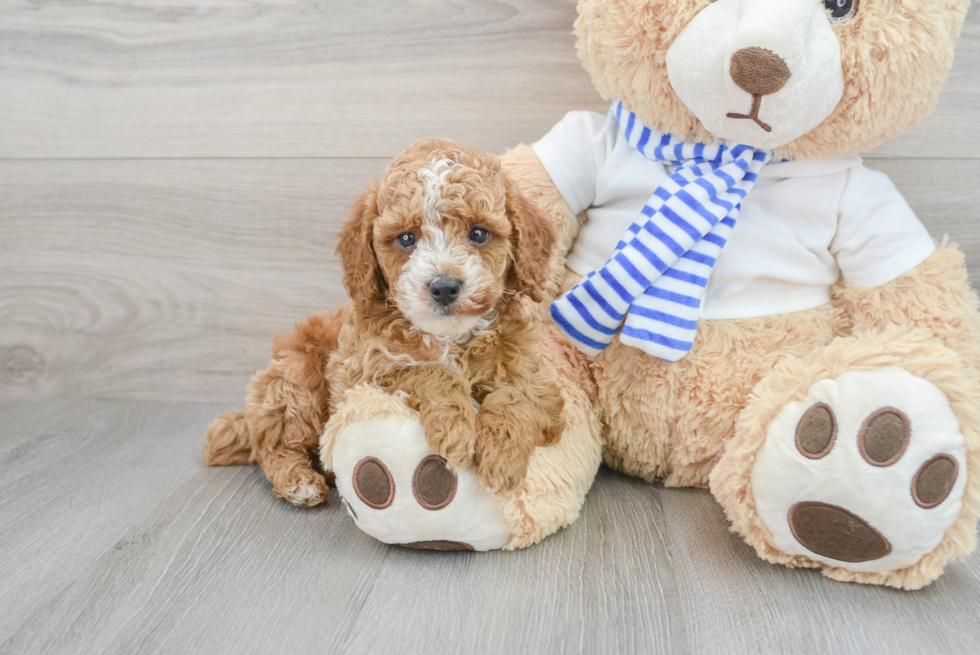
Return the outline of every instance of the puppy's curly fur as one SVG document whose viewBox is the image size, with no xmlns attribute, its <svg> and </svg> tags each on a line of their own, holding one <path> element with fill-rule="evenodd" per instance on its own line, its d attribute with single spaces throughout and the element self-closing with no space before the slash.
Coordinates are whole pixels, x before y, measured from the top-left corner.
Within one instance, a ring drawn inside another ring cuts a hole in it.
<svg viewBox="0 0 980 655">
<path fill-rule="evenodd" d="M 246 411 L 220 415 L 209 427 L 204 462 L 215 466 L 258 461 L 278 496 L 294 504 L 308 507 L 327 500 L 327 480 L 310 459 L 327 420 L 352 386 L 369 382 L 389 391 L 404 391 L 419 414 L 430 446 L 454 467 L 474 468 L 481 481 L 494 491 L 514 490 L 524 479 L 529 458 L 535 446 L 556 443 L 563 430 L 563 403 L 554 374 L 533 354 L 534 330 L 528 320 L 527 303 L 541 301 L 541 286 L 556 237 L 551 226 L 508 180 L 497 159 L 442 139 L 419 142 L 394 159 L 383 175 L 360 195 L 340 236 L 338 251 L 344 270 L 344 284 L 353 302 L 337 312 L 311 316 L 291 334 L 276 336 L 271 364 L 249 382 Z M 437 278 L 458 283 L 458 293 L 451 304 L 437 301 L 431 285 Z"/>
</svg>

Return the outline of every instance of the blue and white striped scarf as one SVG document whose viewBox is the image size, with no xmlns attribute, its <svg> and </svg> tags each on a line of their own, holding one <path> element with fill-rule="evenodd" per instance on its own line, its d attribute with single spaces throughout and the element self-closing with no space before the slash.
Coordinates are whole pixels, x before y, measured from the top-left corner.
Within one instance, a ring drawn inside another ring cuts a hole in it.
<svg viewBox="0 0 980 655">
<path fill-rule="evenodd" d="M 772 153 L 741 145 L 688 143 L 646 127 L 619 102 L 614 106 L 619 127 L 628 143 L 649 159 L 677 167 L 649 199 L 605 266 L 591 273 L 551 305 L 551 314 L 562 331 L 576 347 L 592 357 L 607 347 L 620 330 L 620 342 L 673 363 L 691 350 L 698 323 L 699 310 L 713 268 L 736 223 L 742 201 L 755 184 L 760 169 L 772 159 Z"/>
</svg>

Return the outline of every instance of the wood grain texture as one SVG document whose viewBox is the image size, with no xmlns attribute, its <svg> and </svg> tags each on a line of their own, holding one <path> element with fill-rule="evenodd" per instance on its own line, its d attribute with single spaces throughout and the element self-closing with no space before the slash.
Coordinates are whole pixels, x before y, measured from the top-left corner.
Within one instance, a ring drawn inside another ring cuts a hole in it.
<svg viewBox="0 0 980 655">
<path fill-rule="evenodd" d="M 120 547 L 120 540 L 155 504 L 182 488 L 199 469 L 202 428 L 215 414 L 216 406 L 195 405 L 175 410 L 167 405 L 115 406 L 95 403 L 32 401 L 0 404 L 0 580 L 0 643 L 40 604 L 55 596 L 101 554 Z M 0 646 L 1 652 L 13 652 Z"/>
<path fill-rule="evenodd" d="M 385 160 L 193 161 L 121 162 L 0 162 L 0 396 L 56 395 L 93 398 L 129 397 L 183 399 L 241 398 L 249 375 L 267 363 L 273 333 L 287 330 L 311 312 L 339 306 L 346 298 L 335 253 L 335 239 L 354 194 L 383 169 Z"/>
<path fill-rule="evenodd" d="M 519 142 L 537 140 L 569 109 L 606 109 L 574 55 L 575 0 L 315 0 L 211 0 L 193 3 L 152 0 L 89 0 L 68 3 L 16 0 L 0 4 L 0 153 L 1 158 L 274 157 L 390 157 L 419 137 L 446 136 L 489 151 L 500 151 Z M 915 130 L 876 151 L 876 157 L 978 157 L 980 89 L 974 78 L 980 62 L 980 10 L 973 6 L 957 50 L 954 68 L 936 113 Z"/>
<path fill-rule="evenodd" d="M 113 0 L 106 2 L 43 3 L 19 2 L 0 4 L 0 120 L 0 158 L 119 157 L 390 157 L 418 138 L 444 135 L 487 150 L 502 150 L 523 140 L 539 139 L 569 108 L 605 108 L 574 54 L 575 0 L 390 0 L 366 2 L 343 0 L 210 0 L 199 3 Z"/>
<path fill-rule="evenodd" d="M 705 491 L 660 488 L 602 469 L 577 523 L 526 551 L 511 553 L 433 553 L 384 546 L 361 533 L 333 497 L 332 506 L 301 511 L 274 498 L 262 474 L 253 467 L 206 469 L 198 459 L 205 424 L 218 409 L 215 404 L 52 401 L 0 403 L 0 508 L 0 653 L 266 653 L 270 654 L 486 652 L 599 653 L 968 653 L 980 637 L 974 609 L 980 600 L 980 557 L 973 556 L 919 593 L 831 582 L 812 571 L 795 571 L 763 563 L 727 526 L 720 508 Z M 10 451 L 5 445 L 27 433 L 32 438 Z"/>
<path fill-rule="evenodd" d="M 346 215 L 347 205 L 368 180 L 382 171 L 386 160 L 0 161 L 0 397 L 55 396 L 104 399 L 241 401 L 249 375 L 266 365 L 273 335 L 313 312 L 334 308 L 346 301 L 333 239 Z M 976 229 L 980 199 L 980 160 L 871 160 L 867 163 L 890 174 L 934 236 L 948 234 L 964 248 L 975 280 L 980 280 L 980 230 Z"/>
</svg>

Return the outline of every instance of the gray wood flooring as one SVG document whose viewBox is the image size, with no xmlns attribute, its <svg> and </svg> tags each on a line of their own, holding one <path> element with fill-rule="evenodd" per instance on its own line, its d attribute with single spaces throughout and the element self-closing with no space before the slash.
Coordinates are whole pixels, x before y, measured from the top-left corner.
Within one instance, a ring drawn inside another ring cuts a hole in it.
<svg viewBox="0 0 980 655">
<path fill-rule="evenodd" d="M 577 523 L 528 550 L 514 553 L 429 553 L 384 546 L 360 532 L 334 497 L 331 506 L 302 511 L 275 499 L 258 468 L 207 469 L 198 461 L 203 430 L 221 404 L 38 400 L 0 402 L 0 653 L 8 653 L 632 653 L 970 653 L 980 641 L 980 557 L 952 567 L 937 583 L 917 592 L 835 583 L 813 572 L 770 566 L 727 529 L 723 514 L 706 491 L 664 489 L 603 469 Z"/>
<path fill-rule="evenodd" d="M 360 533 L 338 505 L 303 511 L 278 501 L 255 468 L 206 469 L 199 463 L 204 427 L 217 412 L 241 406 L 246 379 L 267 360 L 272 336 L 308 314 L 343 302 L 333 238 L 353 196 L 394 154 L 419 137 L 444 136 L 493 152 L 537 139 L 569 109 L 605 109 L 574 55 L 574 0 L 5 0 L 0 3 L 0 400 L 0 653 L 627 653 L 976 653 L 980 642 L 980 554 L 913 594 L 831 582 L 814 573 L 769 566 L 727 529 L 721 510 L 704 491 L 662 489 L 603 469 L 576 525 L 521 553 L 425 554 L 383 546 Z M 949 83 L 934 115 L 916 129 L 869 154 L 869 164 L 890 174 L 930 229 L 959 241 L 980 283 L 980 83 L 980 8 L 971 8 Z"/>
</svg>

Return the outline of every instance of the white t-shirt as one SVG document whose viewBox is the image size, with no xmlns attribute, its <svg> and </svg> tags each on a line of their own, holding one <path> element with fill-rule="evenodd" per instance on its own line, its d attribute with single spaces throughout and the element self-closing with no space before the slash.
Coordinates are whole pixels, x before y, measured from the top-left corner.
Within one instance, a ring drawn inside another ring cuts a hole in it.
<svg viewBox="0 0 980 655">
<path fill-rule="evenodd" d="M 935 250 L 935 243 L 886 174 L 866 169 L 858 156 L 822 161 L 795 161 L 766 165 L 742 206 L 738 222 L 711 275 L 699 315 L 706 318 L 742 318 L 786 313 L 816 307 L 829 302 L 831 286 L 840 278 L 854 286 L 873 287 L 887 283 L 924 261 Z M 561 195 L 576 214 L 584 211 L 587 219 L 567 259 L 568 267 L 582 276 L 605 264 L 649 197 L 672 170 L 643 156 L 623 138 L 613 113 L 571 112 L 533 147 Z"/>
</svg>

